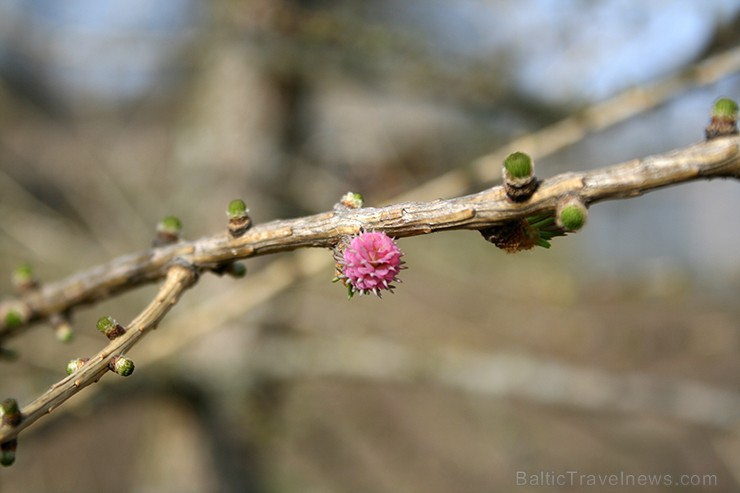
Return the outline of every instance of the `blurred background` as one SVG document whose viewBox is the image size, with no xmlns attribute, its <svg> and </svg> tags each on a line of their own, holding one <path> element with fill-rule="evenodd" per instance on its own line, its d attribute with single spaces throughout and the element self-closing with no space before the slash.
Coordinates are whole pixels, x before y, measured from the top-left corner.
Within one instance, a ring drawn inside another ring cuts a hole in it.
<svg viewBox="0 0 740 493">
<path fill-rule="evenodd" d="M 305 251 L 249 260 L 242 281 L 205 275 L 157 329 L 129 354 L 138 367 L 130 379 L 107 377 L 22 434 L 15 466 L 0 471 L 1 492 L 386 492 L 599 491 L 577 481 L 543 486 L 544 474 L 671 475 L 639 491 L 671 491 L 684 479 L 697 491 L 737 491 L 740 486 L 740 344 L 739 184 L 718 180 L 678 186 L 631 200 L 596 204 L 585 229 L 544 249 L 508 256 L 468 230 L 401 240 L 408 266 L 394 295 L 346 299 L 346 290 L 335 284 L 329 251 Z M 471 164 L 513 139 L 522 138 L 630 88 L 642 88 L 739 46 L 740 1 L 414 0 L 248 0 L 244 1 L 0 0 L 0 273 L 0 295 L 12 297 L 11 271 L 27 261 L 41 280 L 55 280 L 150 245 L 158 219 L 173 213 L 183 220 L 185 238 L 193 239 L 224 230 L 229 199 L 243 197 L 257 222 L 327 211 L 348 190 L 361 192 L 371 207 L 403 198 L 424 200 L 473 192 L 496 183 L 498 177 L 468 174 Z M 538 177 L 588 169 L 685 146 L 702 139 L 712 101 L 721 96 L 740 98 L 740 74 L 732 68 L 711 84 L 667 94 L 658 105 L 538 159 Z M 43 324 L 9 343 L 18 359 L 0 362 L 0 393 L 26 404 L 63 376 L 67 360 L 95 353 L 106 343 L 94 328 L 96 319 L 108 313 L 124 323 L 132 319 L 156 291 L 152 285 L 74 313 L 75 341 L 62 345 Z"/>
</svg>

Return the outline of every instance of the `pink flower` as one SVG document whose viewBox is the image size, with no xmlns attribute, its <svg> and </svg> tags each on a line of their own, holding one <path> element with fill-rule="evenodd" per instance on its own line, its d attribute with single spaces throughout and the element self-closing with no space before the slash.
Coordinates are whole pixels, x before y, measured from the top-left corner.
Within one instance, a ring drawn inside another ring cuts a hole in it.
<svg viewBox="0 0 740 493">
<path fill-rule="evenodd" d="M 339 246 L 336 253 L 338 272 L 337 279 L 341 279 L 348 288 L 350 298 L 356 293 L 363 294 L 373 293 L 380 297 L 380 290 L 387 290 L 392 291 L 394 287 L 391 283 L 398 280 L 397 276 L 402 267 L 402 253 L 392 238 L 382 232 L 363 232 L 358 235 L 344 240 Z"/>
</svg>

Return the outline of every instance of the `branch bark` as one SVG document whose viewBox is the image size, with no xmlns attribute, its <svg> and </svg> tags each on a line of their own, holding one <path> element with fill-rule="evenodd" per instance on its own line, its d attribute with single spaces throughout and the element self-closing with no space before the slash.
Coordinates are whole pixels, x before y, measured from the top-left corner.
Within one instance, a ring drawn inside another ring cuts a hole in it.
<svg viewBox="0 0 740 493">
<path fill-rule="evenodd" d="M 52 411 L 58 406 L 84 388 L 97 381 L 108 372 L 108 364 L 113 357 L 124 354 L 128 350 L 157 325 L 177 302 L 184 291 L 195 283 L 197 276 L 190 266 L 176 264 L 169 268 L 165 281 L 152 301 L 128 326 L 126 333 L 112 341 L 78 370 L 55 384 L 46 392 L 21 410 L 23 419 L 18 426 L 10 426 L 5 423 L 0 424 L 0 444 L 18 436 L 21 431 Z"/>
<path fill-rule="evenodd" d="M 148 332 L 154 328 L 177 302 L 184 291 L 196 282 L 197 276 L 193 268 L 183 264 L 175 264 L 168 269 L 165 280 L 152 302 L 128 325 L 126 333 L 113 340 L 79 369 L 54 385 L 46 392 L 29 404 L 21 409 L 22 421 L 16 426 L 11 426 L 5 423 L 0 424 L 0 444 L 17 436 L 21 431 L 52 411 L 58 406 L 90 384 L 95 383 L 109 371 L 108 365 L 112 358 L 123 354 L 137 343 Z"/>
<path fill-rule="evenodd" d="M 164 278 L 174 263 L 180 262 L 190 265 L 198 272 L 216 268 L 231 261 L 308 247 L 331 247 L 344 236 L 354 234 L 362 229 L 382 231 L 399 238 L 455 229 L 479 230 L 542 213 L 552 213 L 563 197 L 578 197 L 587 205 L 606 200 L 631 198 L 667 186 L 700 179 L 723 178 L 740 178 L 740 137 L 733 136 L 699 143 L 686 148 L 585 172 L 563 174 L 543 180 L 537 192 L 526 202 L 514 203 L 508 199 L 502 186 L 495 186 L 475 194 L 449 199 L 424 202 L 405 202 L 384 207 L 331 211 L 295 219 L 274 221 L 255 226 L 240 238 L 233 238 L 224 231 L 212 236 L 123 256 L 89 270 L 44 286 L 39 290 L 0 304 L 0 315 L 15 307 L 27 315 L 24 325 L 9 326 L 4 316 L 0 321 L 0 343 L 19 333 L 31 323 L 68 311 L 75 307 L 106 299 L 118 293 Z"/>
</svg>

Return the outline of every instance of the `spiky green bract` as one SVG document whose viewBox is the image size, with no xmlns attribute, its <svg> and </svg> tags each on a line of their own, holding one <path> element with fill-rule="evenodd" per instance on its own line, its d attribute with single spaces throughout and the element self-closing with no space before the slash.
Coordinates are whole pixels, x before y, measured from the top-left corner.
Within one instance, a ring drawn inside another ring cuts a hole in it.
<svg viewBox="0 0 740 493">
<path fill-rule="evenodd" d="M 514 152 L 507 157 L 504 161 L 504 168 L 511 178 L 517 179 L 530 178 L 533 174 L 533 166 L 530 156 L 522 152 Z"/>
<path fill-rule="evenodd" d="M 527 217 L 527 222 L 530 228 L 530 235 L 533 237 L 534 245 L 547 249 L 551 248 L 551 238 L 558 236 L 562 236 L 562 232 L 555 226 L 555 218 L 550 215 L 539 215 L 535 216 Z"/>
<path fill-rule="evenodd" d="M 228 214 L 229 218 L 241 217 L 247 213 L 247 209 L 246 205 L 244 201 L 240 199 L 234 199 L 229 203 L 228 208 Z"/>
<path fill-rule="evenodd" d="M 550 240 L 557 236 L 564 236 L 565 232 L 557 225 L 553 214 L 539 214 L 523 219 L 509 222 L 493 227 L 480 230 L 480 232 L 485 239 L 508 253 L 515 253 L 531 249 L 537 246 L 550 249 Z"/>
<path fill-rule="evenodd" d="M 733 99 L 727 98 L 721 98 L 716 100 L 713 106 L 712 111 L 712 116 L 714 117 L 732 119 L 737 120 L 738 116 L 738 104 Z"/>
</svg>

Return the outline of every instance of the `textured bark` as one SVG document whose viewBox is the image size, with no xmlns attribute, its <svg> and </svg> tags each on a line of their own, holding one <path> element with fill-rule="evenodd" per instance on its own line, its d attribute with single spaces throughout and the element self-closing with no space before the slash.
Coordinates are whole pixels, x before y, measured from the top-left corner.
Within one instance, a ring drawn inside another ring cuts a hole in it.
<svg viewBox="0 0 740 493">
<path fill-rule="evenodd" d="M 15 307 L 27 316 L 28 323 L 46 319 L 55 314 L 63 313 L 77 306 L 96 302 L 133 288 L 162 279 L 175 261 L 190 265 L 198 272 L 217 268 L 231 261 L 307 247 L 331 247 L 344 236 L 367 230 L 383 231 L 397 238 L 427 234 L 438 231 L 458 229 L 480 230 L 537 214 L 553 213 L 559 201 L 567 197 L 578 197 L 587 205 L 606 200 L 631 198 L 662 187 L 700 179 L 740 177 L 740 137 L 735 136 L 704 142 L 682 149 L 586 172 L 566 173 L 542 180 L 537 192 L 526 202 L 515 203 L 508 199 L 502 186 L 495 186 L 475 194 L 449 199 L 424 202 L 404 202 L 380 208 L 342 209 L 289 220 L 279 220 L 257 225 L 238 238 L 233 238 L 225 231 L 208 237 L 127 255 L 57 282 L 46 284 L 39 290 L 0 304 L 0 315 Z M 27 324 L 9 328 L 4 316 L 0 320 L 0 342 L 25 329 Z"/>
</svg>

